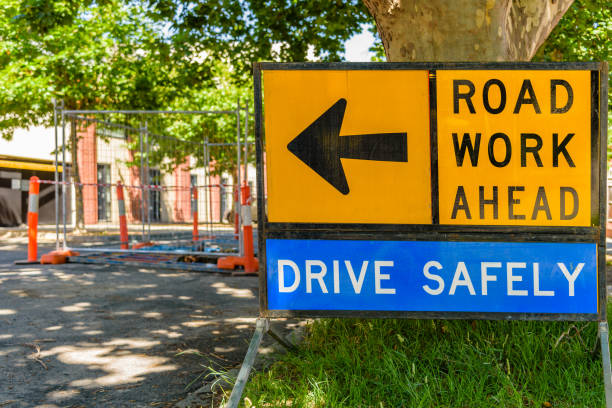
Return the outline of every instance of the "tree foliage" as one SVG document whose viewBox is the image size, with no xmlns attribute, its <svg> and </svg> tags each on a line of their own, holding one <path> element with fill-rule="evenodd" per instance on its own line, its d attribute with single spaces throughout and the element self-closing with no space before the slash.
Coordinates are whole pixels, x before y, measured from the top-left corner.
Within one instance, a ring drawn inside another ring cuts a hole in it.
<svg viewBox="0 0 612 408">
<path fill-rule="evenodd" d="M 252 98 L 252 88 L 247 85 L 238 85 L 234 82 L 228 64 L 214 63 L 210 69 L 215 79 L 205 87 L 191 90 L 189 94 L 174 99 L 166 109 L 178 111 L 198 111 L 205 110 L 225 113 L 183 114 L 164 114 L 143 116 L 139 115 L 125 117 L 121 115 L 113 115 L 112 120 L 116 123 L 131 122 L 135 128 L 141 126 L 146 122 L 149 143 L 151 147 L 149 159 L 152 164 L 166 172 L 172 171 L 175 166 L 182 163 L 187 155 L 192 157 L 191 165 L 195 167 L 205 166 L 204 155 L 204 140 L 212 144 L 233 143 L 237 142 L 237 114 L 230 112 L 240 107 L 240 141 L 244 144 L 245 106 Z M 208 152 L 213 163 L 212 171 L 218 174 L 226 171 L 231 172 L 235 171 L 236 153 L 236 146 L 212 146 Z M 253 126 L 252 105 L 250 108 L 248 127 L 249 142 L 253 142 Z M 133 151 L 138 151 L 139 147 L 138 137 L 131 138 L 130 147 Z M 140 158 L 137 154 L 132 164 L 138 165 Z"/>
<path fill-rule="evenodd" d="M 360 23 L 370 18 L 359 1 L 272 0 L 187 2 L 178 0 L 123 1 L 119 0 L 0 0 L 0 135 L 9 139 L 15 129 L 49 122 L 53 99 L 62 100 L 69 109 L 231 109 L 239 98 L 243 101 L 251 100 L 250 65 L 255 60 L 302 61 L 310 56 L 322 60 L 341 60 L 344 41 L 360 30 Z M 181 161 L 184 153 L 192 150 L 193 141 L 207 136 L 215 144 L 236 139 L 235 118 L 228 116 L 195 116 L 186 121 L 168 117 L 149 122 L 150 131 L 163 135 L 171 135 L 187 143 L 175 143 L 161 138 L 154 154 L 159 165 L 168 166 Z M 222 148 L 212 152 L 220 169 L 231 162 Z M 142 126 L 142 119 L 110 118 L 137 128 Z"/>
<path fill-rule="evenodd" d="M 576 0 L 546 41 L 539 49 L 534 60 L 539 61 L 609 61 L 612 56 L 612 9 L 609 0 Z M 609 105 L 612 105 L 612 98 L 609 94 Z"/>
<path fill-rule="evenodd" d="M 551 33 L 547 40 L 537 52 L 535 59 L 549 61 L 607 61 L 612 53 L 612 44 L 610 38 L 612 38 L 612 9 L 608 0 L 576 0 Z"/>
<path fill-rule="evenodd" d="M 50 117 L 52 99 L 63 100 L 68 109 L 111 109 L 115 108 L 150 109 L 167 105 L 176 98 L 189 92 L 191 85 L 201 83 L 209 78 L 209 67 L 186 58 L 163 34 L 160 26 L 146 16 L 146 10 L 137 3 L 109 0 L 98 2 L 71 0 L 0 0 L 0 135 L 10 137 L 15 128 L 38 124 Z"/>
<path fill-rule="evenodd" d="M 360 24 L 372 21 L 361 1 L 355 0 L 207 0 L 194 3 L 182 0 L 150 0 L 153 18 L 172 21 L 172 28 L 175 32 L 174 40 L 179 43 L 188 43 L 193 46 L 192 53 L 206 53 L 214 58 L 229 62 L 234 68 L 233 73 L 238 75 L 248 73 L 252 62 L 266 60 L 289 62 L 313 59 L 324 61 L 339 61 L 343 59 L 344 42 L 353 35 L 361 31 Z"/>
<path fill-rule="evenodd" d="M 208 78 L 207 65 L 199 64 L 175 49 L 174 44 L 163 35 L 163 27 L 148 17 L 145 9 L 137 2 L 127 2 L 119 0 L 104 0 L 97 2 L 89 0 L 0 0 L 0 136 L 11 139 L 14 130 L 48 122 L 52 115 L 52 99 L 62 100 L 67 109 L 154 109 L 165 105 L 182 94 L 189 92 L 191 84 L 198 84 Z M 71 168 L 73 180 L 79 182 L 76 121 L 71 119 L 69 145 L 71 156 Z M 76 185 L 76 226 L 82 225 L 83 219 L 81 187 Z"/>
<path fill-rule="evenodd" d="M 542 61 L 610 61 L 612 56 L 612 11 L 609 0 L 575 0 L 573 5 L 552 32 L 548 39 L 538 51 L 534 59 Z M 608 159 L 612 159 L 612 95 L 608 92 Z M 609 89 L 612 89 L 612 81 L 609 76 L 608 81 Z"/>
<path fill-rule="evenodd" d="M 238 108 L 245 109 L 252 99 L 252 85 L 245 83 L 238 83 L 234 82 L 232 66 L 218 62 L 213 64 L 212 71 L 215 79 L 211 85 L 197 90 L 188 96 L 175 99 L 172 105 L 172 109 L 204 109 L 213 111 L 234 110 Z M 194 142 L 207 140 L 211 143 L 232 143 L 238 141 L 237 128 L 237 116 L 232 114 L 206 114 L 193 118 L 192 126 L 183 126 L 176 124 L 172 129 L 182 128 L 180 134 L 187 140 Z M 209 152 L 211 158 L 214 162 L 212 170 L 217 174 L 225 171 L 235 172 L 236 150 L 234 146 L 212 146 Z M 251 102 L 248 129 L 249 141 L 254 142 L 253 106 Z M 245 112 L 241 111 L 239 120 L 240 140 L 244 142 Z M 251 163 L 254 159 L 254 149 L 251 147 Z M 205 163 L 199 162 L 200 167 Z"/>
</svg>

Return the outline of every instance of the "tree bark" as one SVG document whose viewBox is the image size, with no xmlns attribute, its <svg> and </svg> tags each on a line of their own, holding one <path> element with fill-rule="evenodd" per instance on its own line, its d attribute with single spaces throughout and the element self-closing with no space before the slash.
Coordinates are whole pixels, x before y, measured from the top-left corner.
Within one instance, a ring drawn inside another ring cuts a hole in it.
<svg viewBox="0 0 612 408">
<path fill-rule="evenodd" d="M 529 61 L 573 2 L 573 0 L 363 0 L 370 13 L 374 18 L 389 62 L 408 61 Z"/>
</svg>

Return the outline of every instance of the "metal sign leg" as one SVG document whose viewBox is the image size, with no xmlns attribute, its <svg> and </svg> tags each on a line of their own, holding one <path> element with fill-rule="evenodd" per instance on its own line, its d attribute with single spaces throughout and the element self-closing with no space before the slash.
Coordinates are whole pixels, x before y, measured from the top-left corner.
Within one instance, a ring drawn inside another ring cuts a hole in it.
<svg viewBox="0 0 612 408">
<path fill-rule="evenodd" d="M 602 359 L 604 382 L 606 405 L 607 408 L 612 408 L 612 372 L 610 356 L 609 343 L 609 331 L 608 324 L 605 320 L 604 322 L 599 322 L 599 333 L 602 352 Z"/>
<path fill-rule="evenodd" d="M 256 328 L 237 378 L 233 389 L 225 408 L 236 408 L 240 402 L 244 388 L 248 380 L 249 375 L 256 357 L 258 349 L 260 345 L 264 335 L 269 330 L 269 320 L 264 318 L 258 318 L 256 322 Z"/>
</svg>

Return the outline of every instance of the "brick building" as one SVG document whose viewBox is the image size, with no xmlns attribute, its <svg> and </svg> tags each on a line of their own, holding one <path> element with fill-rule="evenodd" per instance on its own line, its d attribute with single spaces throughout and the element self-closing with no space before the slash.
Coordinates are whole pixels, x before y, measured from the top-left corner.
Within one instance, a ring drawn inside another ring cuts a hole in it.
<svg viewBox="0 0 612 408">
<path fill-rule="evenodd" d="M 140 223 L 143 217 L 141 179 L 143 173 L 139 166 L 129 166 L 128 163 L 135 161 L 136 154 L 128 149 L 124 135 L 120 133 L 100 135 L 94 123 L 87 126 L 77 127 L 78 145 L 77 164 L 82 190 L 84 224 L 88 226 L 118 223 L 118 207 L 115 187 L 105 186 L 121 181 L 124 186 L 128 222 Z M 144 174 L 146 183 L 164 188 L 152 189 L 143 196 L 149 200 L 144 210 L 144 217 L 154 223 L 189 223 L 192 219 L 190 186 L 195 185 L 199 186 L 198 212 L 200 221 L 227 222 L 229 212 L 233 207 L 232 180 L 232 175 L 210 176 L 211 188 L 204 188 L 206 181 L 204 168 L 190 168 L 196 160 L 187 156 L 185 162 L 166 173 L 155 167 L 148 168 L 148 174 Z M 42 180 L 53 181 L 55 176 L 54 167 L 55 134 L 53 128 L 36 127 L 29 130 L 18 130 L 12 141 L 0 140 L 0 214 L 9 214 L 3 219 L 13 220 L 0 226 L 16 225 L 26 222 L 28 179 L 34 174 Z M 51 184 L 41 184 L 39 224 L 55 224 L 55 187 Z M 66 189 L 67 223 L 73 226 L 75 219 L 76 197 L 75 189 L 68 185 Z M 72 181 L 71 153 L 66 151 L 66 181 Z M 62 156 L 60 148 L 58 171 L 60 182 L 64 170 L 61 165 Z M 251 168 L 249 180 L 254 185 L 255 173 Z M 59 188 L 60 196 L 58 203 L 61 212 L 61 188 Z M 66 128 L 66 139 L 69 140 L 69 127 Z"/>
</svg>

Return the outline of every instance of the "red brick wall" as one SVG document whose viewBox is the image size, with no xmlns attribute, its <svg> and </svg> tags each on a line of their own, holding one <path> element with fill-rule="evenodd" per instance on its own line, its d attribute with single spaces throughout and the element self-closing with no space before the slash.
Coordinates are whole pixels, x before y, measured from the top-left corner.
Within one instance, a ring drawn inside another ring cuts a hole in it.
<svg viewBox="0 0 612 408">
<path fill-rule="evenodd" d="M 77 145 L 79 176 L 81 183 L 97 183 L 97 162 L 96 147 L 95 124 L 90 124 L 88 127 L 77 127 L 77 136 L 78 140 Z M 82 190 L 83 200 L 83 212 L 85 224 L 94 224 L 98 223 L 97 210 L 98 205 L 97 200 L 97 186 L 83 186 Z"/>
<path fill-rule="evenodd" d="M 176 188 L 175 193 L 175 200 L 173 208 L 174 214 L 174 220 L 178 222 L 185 222 L 191 220 L 190 183 L 189 158 L 187 158 L 186 161 L 175 168 L 173 173 L 174 179 L 174 183 Z"/>
<path fill-rule="evenodd" d="M 142 190 L 139 188 L 134 188 L 124 187 L 124 195 L 129 197 L 129 203 L 126 203 L 126 213 L 128 222 L 134 222 L 141 221 L 141 204 Z M 129 175 L 129 186 L 140 186 L 141 182 L 140 171 L 140 167 L 137 166 L 133 166 L 128 169 Z M 134 151 L 129 150 L 129 160 L 131 163 L 134 159 Z"/>
<path fill-rule="evenodd" d="M 210 181 L 211 185 L 209 187 L 211 206 L 211 217 L 213 222 L 218 222 L 220 215 L 220 189 L 218 186 L 221 180 L 219 175 L 210 175 Z M 212 171 L 212 165 L 210 170 Z"/>
</svg>

